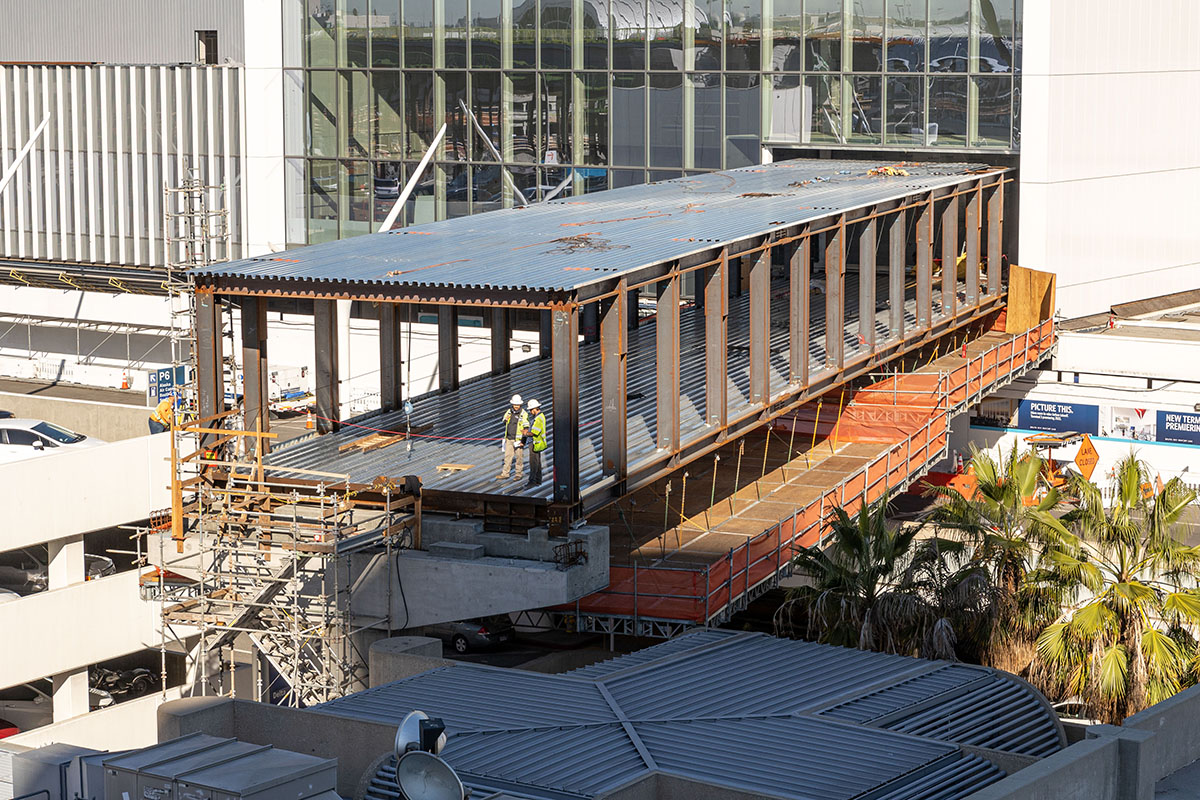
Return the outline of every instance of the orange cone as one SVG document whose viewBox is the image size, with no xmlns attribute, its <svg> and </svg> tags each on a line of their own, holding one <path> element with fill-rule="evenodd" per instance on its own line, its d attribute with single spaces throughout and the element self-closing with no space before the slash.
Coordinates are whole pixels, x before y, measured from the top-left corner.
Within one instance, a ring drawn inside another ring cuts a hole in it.
<svg viewBox="0 0 1200 800">
<path fill-rule="evenodd" d="M 315 423 L 313 414 L 310 410 L 307 414 L 306 424 L 305 427 L 307 430 L 311 430 L 315 429 Z"/>
<path fill-rule="evenodd" d="M 130 389 L 129 377 L 127 372 L 123 370 L 121 389 Z"/>
</svg>

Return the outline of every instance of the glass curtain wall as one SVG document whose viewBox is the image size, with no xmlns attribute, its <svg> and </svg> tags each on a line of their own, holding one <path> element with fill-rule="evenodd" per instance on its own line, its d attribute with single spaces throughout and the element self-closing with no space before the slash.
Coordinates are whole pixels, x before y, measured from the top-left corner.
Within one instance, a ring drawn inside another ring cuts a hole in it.
<svg viewBox="0 0 1200 800">
<path fill-rule="evenodd" d="M 444 124 L 446 128 L 431 165 L 420 174 L 397 225 L 446 218 L 540 200 L 553 192 L 559 197 L 760 162 L 763 146 L 896 149 L 898 157 L 925 149 L 1012 152 L 1019 148 L 1020 0 L 305 0 L 285 0 L 286 28 L 303 41 L 287 43 L 296 56 L 296 102 L 288 104 L 289 169 L 303 190 L 304 220 L 288 222 L 291 235 L 312 243 L 376 231 Z"/>
</svg>

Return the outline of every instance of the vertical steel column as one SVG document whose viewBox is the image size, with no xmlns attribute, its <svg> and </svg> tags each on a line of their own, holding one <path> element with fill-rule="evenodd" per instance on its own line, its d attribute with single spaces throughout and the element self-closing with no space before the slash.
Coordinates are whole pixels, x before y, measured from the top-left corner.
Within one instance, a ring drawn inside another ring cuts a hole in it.
<svg viewBox="0 0 1200 800">
<path fill-rule="evenodd" d="M 679 308 L 680 292 L 680 276 L 676 266 L 666 279 L 659 281 L 656 315 L 656 418 L 657 444 L 659 448 L 677 451 L 680 445 L 680 316 Z"/>
<path fill-rule="evenodd" d="M 636 330 L 640 323 L 639 308 L 639 303 L 640 289 L 626 292 L 627 304 L 626 323 L 628 330 Z"/>
<path fill-rule="evenodd" d="M 552 356 L 552 343 L 553 339 L 552 330 L 552 326 L 553 317 L 551 310 L 542 310 L 539 314 L 539 350 L 541 358 L 546 358 Z"/>
<path fill-rule="evenodd" d="M 573 504 L 579 500 L 579 400 L 578 347 L 579 314 L 577 306 L 556 306 L 551 311 L 552 324 L 553 436 L 553 469 L 554 499 L 556 503 Z"/>
<path fill-rule="evenodd" d="M 338 430 L 340 417 L 337 313 L 334 300 L 316 299 L 314 303 L 315 370 L 314 380 L 316 409 L 316 429 L 319 434 Z"/>
<path fill-rule="evenodd" d="M 243 388 L 244 430 L 268 432 L 270 428 L 269 408 L 267 339 L 268 335 L 267 316 L 267 302 L 265 298 L 245 297 L 240 302 L 241 330 L 243 366 Z M 262 452 L 267 453 L 267 439 L 261 439 Z"/>
<path fill-rule="evenodd" d="M 626 290 L 626 283 L 623 279 L 618 282 L 615 295 L 601 300 L 599 304 L 602 381 L 602 452 L 603 474 L 623 481 L 627 471 L 627 363 L 628 341 Z"/>
<path fill-rule="evenodd" d="M 196 289 L 196 342 L 197 348 L 196 371 L 198 414 L 201 419 L 209 418 L 224 411 L 222 319 L 219 299 L 210 289 Z M 206 427 L 216 427 L 219 423 L 206 423 Z"/>
<path fill-rule="evenodd" d="M 840 370 L 844 364 L 844 334 L 845 258 L 845 215 L 840 215 L 838 222 L 838 228 L 827 239 L 825 253 L 826 275 L 826 368 Z"/>
<path fill-rule="evenodd" d="M 401 315 L 401 307 L 398 303 L 382 302 L 378 304 L 379 320 L 380 394 L 380 408 L 384 411 L 396 411 L 402 406 L 402 363 L 403 359 Z"/>
<path fill-rule="evenodd" d="M 978 182 L 969 197 L 966 208 L 965 233 L 966 258 L 965 263 L 965 298 L 968 306 L 975 306 L 979 300 L 979 288 L 981 228 L 982 182 Z"/>
<path fill-rule="evenodd" d="M 871 218 L 864 223 L 858 239 L 859 259 L 858 303 L 859 315 L 859 334 L 861 342 L 868 352 L 874 352 L 876 343 L 875 317 L 876 305 L 877 227 L 875 218 Z"/>
<path fill-rule="evenodd" d="M 802 233 L 804 237 L 794 244 L 789 261 L 789 363 L 789 382 L 802 386 L 807 385 L 809 380 L 810 316 L 810 291 L 811 240 L 806 226 Z"/>
<path fill-rule="evenodd" d="M 706 421 L 711 426 L 722 430 L 728 423 L 727 384 L 728 380 L 727 365 L 728 295 L 728 251 L 723 247 L 718 264 L 705 268 L 704 294 L 705 298 L 705 397 Z"/>
<path fill-rule="evenodd" d="M 771 248 L 769 245 L 749 259 L 749 349 L 750 403 L 755 404 L 766 404 L 770 398 L 770 290 Z"/>
<path fill-rule="evenodd" d="M 941 214 L 942 226 L 941 246 L 942 304 L 943 316 L 954 316 L 956 312 L 957 298 L 958 225 L 959 197 L 954 197 L 948 200 Z"/>
<path fill-rule="evenodd" d="M 900 209 L 889 221 L 889 339 L 900 339 L 903 335 L 904 329 L 906 294 L 906 263 L 907 247 L 906 212 Z"/>
<path fill-rule="evenodd" d="M 442 392 L 454 390 L 459 386 L 458 311 L 456 306 L 444 305 L 438 307 L 438 365 L 439 387 Z"/>
<path fill-rule="evenodd" d="M 998 175 L 994 186 L 987 199 L 988 230 L 987 259 L 987 294 L 990 296 L 999 294 L 1000 290 L 1002 262 L 1002 245 L 1004 192 L 1003 175 Z"/>
<path fill-rule="evenodd" d="M 511 367 L 511 352 L 510 348 L 511 332 L 511 321 L 509 309 L 503 307 L 494 307 L 490 310 L 491 336 L 491 372 L 496 373 L 507 373 Z"/>
<path fill-rule="evenodd" d="M 917 222 L 916 285 L 916 309 L 917 327 L 919 331 L 927 330 L 931 326 L 932 316 L 932 239 L 933 217 L 933 199 L 931 194 L 920 210 Z"/>
</svg>

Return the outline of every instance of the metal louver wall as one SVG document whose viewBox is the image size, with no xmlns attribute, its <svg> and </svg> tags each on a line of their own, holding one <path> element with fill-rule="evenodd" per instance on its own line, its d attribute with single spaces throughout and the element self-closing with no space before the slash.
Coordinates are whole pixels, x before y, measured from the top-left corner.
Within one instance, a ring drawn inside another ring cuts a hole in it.
<svg viewBox="0 0 1200 800">
<path fill-rule="evenodd" d="M 230 253 L 217 252 L 217 258 L 245 256 L 245 197 L 242 177 L 244 149 L 243 73 L 241 67 L 225 65 L 9 65 L 0 65 L 0 162 L 7 168 L 44 119 L 49 122 L 0 196 L 0 256 L 14 260 L 87 263 L 128 266 L 162 266 L 167 256 L 163 237 L 165 186 L 176 186 L 193 169 L 205 184 L 224 185 L 230 229 Z M 215 206 L 221 201 L 216 195 L 208 200 Z"/>
</svg>

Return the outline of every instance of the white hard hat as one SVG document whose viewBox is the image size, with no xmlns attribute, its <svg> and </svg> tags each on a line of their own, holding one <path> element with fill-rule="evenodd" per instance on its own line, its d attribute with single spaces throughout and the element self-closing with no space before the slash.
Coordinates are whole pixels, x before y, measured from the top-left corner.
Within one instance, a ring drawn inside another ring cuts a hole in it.
<svg viewBox="0 0 1200 800">
<path fill-rule="evenodd" d="M 509 402 L 513 405 L 520 405 L 524 402 L 519 394 L 514 394 Z"/>
<path fill-rule="evenodd" d="M 528 408 L 532 410 L 540 408 L 540 402 L 535 399 L 531 399 L 528 404 Z"/>
</svg>

